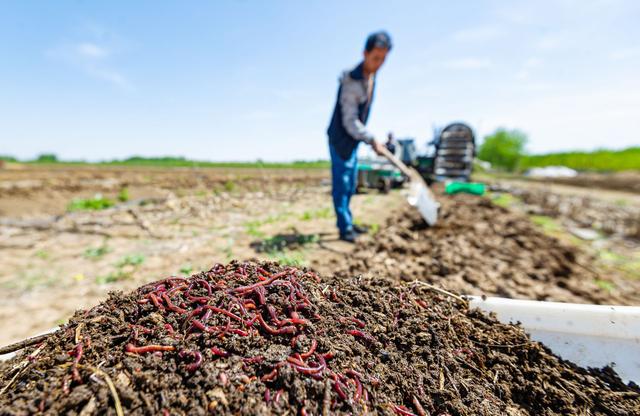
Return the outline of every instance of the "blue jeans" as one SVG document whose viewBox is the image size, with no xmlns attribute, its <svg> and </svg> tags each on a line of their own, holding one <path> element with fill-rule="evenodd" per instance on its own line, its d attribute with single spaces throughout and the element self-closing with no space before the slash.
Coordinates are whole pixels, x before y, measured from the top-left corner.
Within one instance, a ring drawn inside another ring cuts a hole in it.
<svg viewBox="0 0 640 416">
<path fill-rule="evenodd" d="M 342 159 L 337 153 L 333 146 L 329 144 L 332 166 L 332 194 L 334 207 L 337 220 L 337 226 L 341 235 L 351 231 L 353 227 L 353 219 L 349 206 L 352 195 L 356 193 L 357 179 L 357 147 L 347 160 Z"/>
</svg>

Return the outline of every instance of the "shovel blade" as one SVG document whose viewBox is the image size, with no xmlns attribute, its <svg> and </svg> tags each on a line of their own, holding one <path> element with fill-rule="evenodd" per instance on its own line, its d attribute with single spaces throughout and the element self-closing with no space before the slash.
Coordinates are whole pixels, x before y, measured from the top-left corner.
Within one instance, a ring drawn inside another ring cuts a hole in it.
<svg viewBox="0 0 640 416">
<path fill-rule="evenodd" d="M 430 226 L 436 225 L 438 215 L 439 203 L 434 199 L 433 195 L 422 181 L 412 181 L 410 187 L 410 192 L 407 198 L 409 204 L 417 208 L 417 209 L 421 215 Z"/>
</svg>

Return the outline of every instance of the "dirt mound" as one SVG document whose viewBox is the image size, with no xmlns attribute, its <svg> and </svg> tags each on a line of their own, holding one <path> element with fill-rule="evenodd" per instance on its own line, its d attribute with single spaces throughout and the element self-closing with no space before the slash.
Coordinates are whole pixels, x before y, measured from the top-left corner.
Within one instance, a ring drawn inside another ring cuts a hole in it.
<svg viewBox="0 0 640 416">
<path fill-rule="evenodd" d="M 123 409 L 129 414 L 201 415 L 208 414 L 342 414 L 457 415 L 600 414 L 623 415 L 640 413 L 640 392 L 624 385 L 610 371 L 600 375 L 563 362 L 537 343 L 530 342 L 520 327 L 501 324 L 450 297 L 444 298 L 419 285 L 398 285 L 387 280 L 354 278 L 323 283 L 312 272 L 269 264 L 233 263 L 187 278 L 171 278 L 149 284 L 128 295 L 117 294 L 90 310 L 77 312 L 69 324 L 3 366 L 0 373 L 0 386 L 11 384 L 0 396 L 1 414 L 113 414 Z"/>
<path fill-rule="evenodd" d="M 332 271 L 341 276 L 360 274 L 383 276 L 405 281 L 418 280 L 435 283 L 460 293 L 476 295 L 485 294 L 505 297 L 601 304 L 634 304 L 633 291 L 624 294 L 620 291 L 602 289 L 594 283 L 600 276 L 591 268 L 581 252 L 539 231 L 526 216 L 514 213 L 493 204 L 488 199 L 467 195 L 442 196 L 438 197 L 441 204 L 439 222 L 430 229 L 415 210 L 407 207 L 392 218 L 375 236 L 362 237 L 351 256 L 333 258 L 329 263 L 313 265 L 323 272 Z"/>
</svg>

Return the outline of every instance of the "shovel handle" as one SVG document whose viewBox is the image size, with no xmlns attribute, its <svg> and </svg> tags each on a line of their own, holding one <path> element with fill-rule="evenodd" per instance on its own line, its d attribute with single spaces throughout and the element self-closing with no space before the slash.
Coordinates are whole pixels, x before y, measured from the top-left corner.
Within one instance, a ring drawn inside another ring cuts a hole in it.
<svg viewBox="0 0 640 416">
<path fill-rule="evenodd" d="M 406 176 L 410 178 L 416 178 L 416 172 L 411 170 L 399 159 L 393 154 L 384 146 L 381 147 L 382 152 L 382 156 L 384 156 Z"/>
</svg>

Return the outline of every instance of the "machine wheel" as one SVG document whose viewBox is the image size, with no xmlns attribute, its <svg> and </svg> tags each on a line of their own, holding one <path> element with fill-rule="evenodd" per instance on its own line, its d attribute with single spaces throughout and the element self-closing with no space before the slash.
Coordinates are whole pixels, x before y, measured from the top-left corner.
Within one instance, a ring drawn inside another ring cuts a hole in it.
<svg viewBox="0 0 640 416">
<path fill-rule="evenodd" d="M 378 188 L 381 193 L 386 194 L 391 190 L 391 182 L 390 178 L 380 178 L 378 184 Z"/>
</svg>

